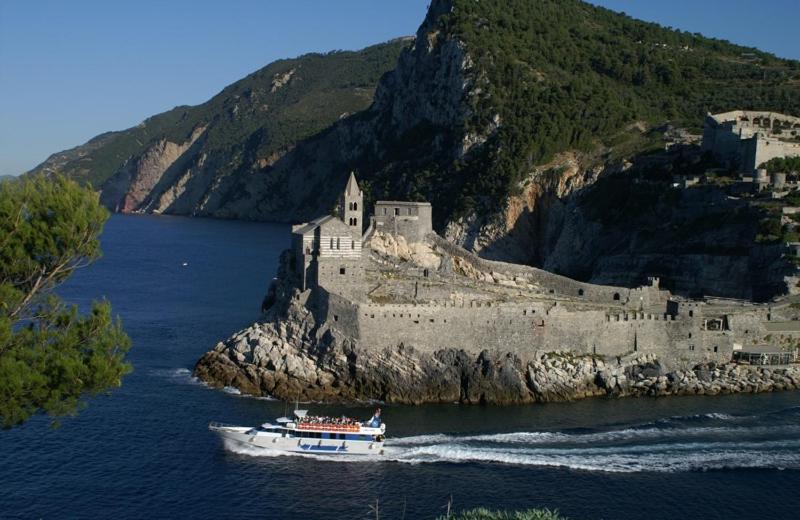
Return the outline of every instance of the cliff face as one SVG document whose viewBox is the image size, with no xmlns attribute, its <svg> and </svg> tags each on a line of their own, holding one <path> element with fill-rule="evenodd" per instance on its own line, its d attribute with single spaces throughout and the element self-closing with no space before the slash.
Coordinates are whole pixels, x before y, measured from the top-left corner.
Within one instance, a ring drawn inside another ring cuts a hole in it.
<svg viewBox="0 0 800 520">
<path fill-rule="evenodd" d="M 113 210 L 291 222 L 310 220 L 329 211 L 350 170 L 356 170 L 363 185 L 367 207 L 376 199 L 427 200 L 434 205 L 434 226 L 451 240 L 487 257 L 545 267 L 583 280 L 636 285 L 646 276 L 661 275 L 663 284 L 682 294 L 699 285 L 702 291 L 725 296 L 766 298 L 784 290 L 781 280 L 787 267 L 776 250 L 754 245 L 751 223 L 717 217 L 716 229 L 699 232 L 692 246 L 676 252 L 669 245 L 685 238 L 672 232 L 679 227 L 631 213 L 623 221 L 609 222 L 595 214 L 608 206 L 581 195 L 601 178 L 623 172 L 644 151 L 664 146 L 663 134 L 648 130 L 669 120 L 696 126 L 706 111 L 754 105 L 780 111 L 800 110 L 797 78 L 798 65 L 752 49 L 661 28 L 575 0 L 507 0 L 501 1 L 434 0 L 415 37 L 350 53 L 315 55 L 277 62 L 232 85 L 204 105 L 176 108 L 127 131 L 104 134 L 81 147 L 52 156 L 39 170 L 58 169 L 100 187 L 104 203 Z M 696 212 L 690 203 L 660 214 L 660 219 L 687 219 Z M 740 62 L 745 50 L 755 59 Z M 725 272 L 737 273 L 735 282 Z"/>
</svg>

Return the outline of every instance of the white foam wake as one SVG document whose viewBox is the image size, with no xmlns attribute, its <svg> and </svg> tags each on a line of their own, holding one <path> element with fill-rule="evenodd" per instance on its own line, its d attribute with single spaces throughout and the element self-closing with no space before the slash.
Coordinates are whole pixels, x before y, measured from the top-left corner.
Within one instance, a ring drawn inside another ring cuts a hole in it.
<svg viewBox="0 0 800 520">
<path fill-rule="evenodd" d="M 508 464 L 537 467 L 567 468 L 575 470 L 619 473 L 626 472 L 672 472 L 740 468 L 800 469 L 800 439 L 792 438 L 765 441 L 741 439 L 662 443 L 643 442 L 631 444 L 599 445 L 553 443 L 553 439 L 579 436 L 574 434 L 543 432 L 518 432 L 510 434 L 455 436 L 440 434 L 388 439 L 382 456 L 335 455 L 292 453 L 261 449 L 234 443 L 225 446 L 229 450 L 243 455 L 272 457 L 289 455 L 328 461 L 349 462 L 372 462 L 387 461 L 410 464 L 435 463 L 479 463 Z M 610 435 L 618 432 L 605 432 Z"/>
</svg>

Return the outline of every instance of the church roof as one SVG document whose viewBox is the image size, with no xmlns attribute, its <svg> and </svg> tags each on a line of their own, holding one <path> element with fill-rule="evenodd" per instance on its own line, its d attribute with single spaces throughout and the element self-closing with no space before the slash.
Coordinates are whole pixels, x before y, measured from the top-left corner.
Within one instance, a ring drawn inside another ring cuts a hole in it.
<svg viewBox="0 0 800 520">
<path fill-rule="evenodd" d="M 322 230 L 330 232 L 335 232 L 344 235 L 353 235 L 353 230 L 338 217 L 331 215 L 326 215 L 301 226 L 293 229 L 293 234 L 305 235 L 319 228 Z"/>
</svg>

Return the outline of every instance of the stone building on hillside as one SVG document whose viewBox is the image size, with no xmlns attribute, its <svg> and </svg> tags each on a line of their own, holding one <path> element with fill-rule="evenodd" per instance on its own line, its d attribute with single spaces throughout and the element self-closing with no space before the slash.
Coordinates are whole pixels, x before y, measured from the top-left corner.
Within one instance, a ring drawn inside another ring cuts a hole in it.
<svg viewBox="0 0 800 520">
<path fill-rule="evenodd" d="M 292 247 L 302 290 L 319 288 L 355 298 L 364 293 L 364 265 L 362 261 L 362 221 L 363 195 L 352 172 L 340 200 L 338 213 L 343 219 L 333 215 L 323 216 L 308 223 L 292 226 Z"/>
<path fill-rule="evenodd" d="M 760 165 L 774 158 L 800 156 L 800 118 L 771 112 L 737 110 L 713 115 L 708 114 L 705 121 L 702 145 L 703 150 L 712 152 L 715 158 L 730 168 L 738 168 L 741 172 L 750 174 L 756 172 Z"/>
<path fill-rule="evenodd" d="M 351 173 L 339 201 L 337 216 L 329 215 L 318 218 L 308 223 L 292 226 L 292 247 L 302 290 L 318 288 L 356 300 L 363 299 L 366 292 L 364 277 L 365 266 L 362 254 L 362 248 L 365 237 L 363 233 L 363 191 L 359 188 L 355 175 Z M 420 242 L 432 229 L 431 204 L 426 202 L 378 201 L 375 206 L 375 213 L 371 221 L 368 233 L 377 230 L 404 237 L 409 242 Z"/>
<path fill-rule="evenodd" d="M 377 201 L 375 207 L 373 221 L 375 230 L 385 232 L 397 236 L 402 236 L 409 242 L 421 242 L 427 234 L 432 233 L 432 208 L 429 202 L 385 201 Z"/>
</svg>

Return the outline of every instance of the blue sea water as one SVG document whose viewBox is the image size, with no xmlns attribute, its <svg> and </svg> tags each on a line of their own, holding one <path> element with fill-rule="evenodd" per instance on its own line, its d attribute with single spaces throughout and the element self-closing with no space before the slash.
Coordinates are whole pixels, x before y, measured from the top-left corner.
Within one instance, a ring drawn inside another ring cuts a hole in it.
<svg viewBox="0 0 800 520">
<path fill-rule="evenodd" d="M 793 392 L 742 396 L 604 400 L 502 408 L 450 405 L 413 407 L 383 406 L 383 417 L 388 426 L 387 453 L 383 460 L 290 456 L 265 456 L 227 450 L 207 428 L 209 420 L 254 425 L 284 413 L 284 403 L 210 389 L 191 377 L 192 364 L 218 341 L 257 318 L 263 294 L 274 273 L 279 252 L 289 244 L 287 226 L 184 218 L 113 216 L 102 238 L 105 258 L 76 274 L 60 292 L 64 298 L 86 307 L 95 298 L 107 297 L 135 343 L 128 357 L 135 368 L 119 389 L 89 400 L 87 409 L 52 430 L 46 417 L 38 417 L 18 429 L 0 432 L 0 518 L 366 518 L 377 500 L 383 519 L 432 518 L 444 513 L 449 500 L 455 510 L 480 506 L 509 509 L 547 506 L 573 518 L 795 518 L 800 505 L 800 394 Z M 372 408 L 311 405 L 312 411 L 369 417 Z"/>
</svg>

